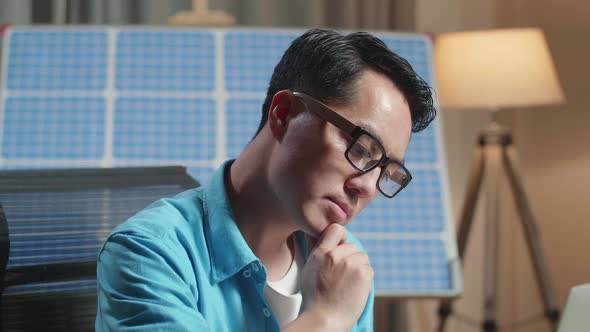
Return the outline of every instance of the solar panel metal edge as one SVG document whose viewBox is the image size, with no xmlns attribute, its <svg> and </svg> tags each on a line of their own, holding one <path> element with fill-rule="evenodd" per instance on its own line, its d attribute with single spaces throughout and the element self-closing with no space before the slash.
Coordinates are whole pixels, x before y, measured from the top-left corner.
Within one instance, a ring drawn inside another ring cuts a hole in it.
<svg viewBox="0 0 590 332">
<path fill-rule="evenodd" d="M 0 192 L 19 192 L 34 191 L 52 186 L 51 190 L 64 191 L 97 188 L 111 188 L 133 186 L 172 185 L 180 185 L 187 189 L 200 186 L 199 182 L 189 175 L 186 166 L 160 166 L 158 167 L 123 167 L 83 169 L 85 168 L 71 169 L 33 170 L 18 170 L 0 171 Z"/>
<path fill-rule="evenodd" d="M 438 165 L 443 189 L 443 204 L 447 220 L 445 230 L 442 235 L 443 240 L 446 246 L 449 267 L 451 274 L 452 287 L 446 295 L 449 297 L 458 297 L 463 291 L 463 286 L 461 262 L 457 250 L 457 245 L 455 223 L 455 219 L 452 208 L 449 178 L 448 166 L 447 158 L 444 147 L 444 130 L 442 124 L 441 115 L 442 117 L 440 106 L 436 97 L 437 85 L 436 72 L 433 67 L 433 57 L 428 63 L 429 69 L 432 76 L 430 84 L 432 88 L 433 98 L 436 107 L 438 111 L 438 116 L 435 123 L 436 139 L 437 146 L 436 147 L 440 160 Z M 433 55 L 433 40 L 431 35 L 425 34 L 421 37 L 428 41 L 427 45 L 430 49 L 430 54 Z"/>
</svg>

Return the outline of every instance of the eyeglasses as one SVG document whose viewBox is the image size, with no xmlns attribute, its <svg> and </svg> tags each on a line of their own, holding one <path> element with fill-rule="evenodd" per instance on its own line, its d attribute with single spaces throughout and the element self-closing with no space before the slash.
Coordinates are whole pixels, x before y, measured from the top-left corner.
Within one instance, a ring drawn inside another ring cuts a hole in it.
<svg viewBox="0 0 590 332">
<path fill-rule="evenodd" d="M 362 128 L 354 124 L 321 102 L 310 96 L 300 92 L 294 92 L 294 95 L 301 100 L 308 110 L 335 126 L 350 136 L 352 140 L 345 152 L 345 157 L 354 168 L 363 174 L 369 172 L 377 167 L 381 167 L 381 171 L 376 185 L 379 191 L 388 198 L 392 198 L 408 185 L 412 178 L 410 173 L 402 162 L 388 157 L 381 143 L 371 134 Z"/>
</svg>

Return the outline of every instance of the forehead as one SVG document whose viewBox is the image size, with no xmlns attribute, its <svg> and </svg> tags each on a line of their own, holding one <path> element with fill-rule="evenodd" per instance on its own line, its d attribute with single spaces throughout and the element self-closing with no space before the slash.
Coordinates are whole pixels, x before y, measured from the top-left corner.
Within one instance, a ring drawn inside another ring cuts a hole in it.
<svg viewBox="0 0 590 332">
<path fill-rule="evenodd" d="M 382 74 L 371 71 L 367 71 L 360 77 L 356 83 L 355 95 L 351 104 L 337 108 L 341 114 L 379 139 L 389 156 L 399 160 L 403 159 L 411 134 L 411 117 L 409 107 L 405 97 L 389 78 Z"/>
</svg>

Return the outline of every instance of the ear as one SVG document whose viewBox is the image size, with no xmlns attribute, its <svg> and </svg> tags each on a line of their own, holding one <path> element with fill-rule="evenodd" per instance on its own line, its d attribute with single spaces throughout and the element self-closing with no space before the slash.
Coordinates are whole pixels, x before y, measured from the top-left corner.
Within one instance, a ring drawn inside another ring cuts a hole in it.
<svg viewBox="0 0 590 332">
<path fill-rule="evenodd" d="M 274 94 L 268 114 L 268 121 L 271 132 L 277 140 L 281 141 L 286 131 L 289 120 L 296 114 L 296 104 L 297 106 L 296 98 L 290 90 L 282 90 Z"/>
</svg>

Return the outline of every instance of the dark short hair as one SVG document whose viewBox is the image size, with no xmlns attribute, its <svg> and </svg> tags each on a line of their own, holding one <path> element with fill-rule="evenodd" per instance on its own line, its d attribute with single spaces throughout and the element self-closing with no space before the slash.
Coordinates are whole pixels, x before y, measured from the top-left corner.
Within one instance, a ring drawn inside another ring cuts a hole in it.
<svg viewBox="0 0 590 332">
<path fill-rule="evenodd" d="M 368 33 L 358 32 L 344 35 L 332 30 L 313 29 L 306 32 L 291 43 L 274 70 L 262 109 L 262 116 L 256 135 L 260 132 L 266 123 L 273 96 L 278 92 L 285 89 L 307 93 L 325 103 L 345 104 L 352 101 L 355 88 L 354 84 L 363 72 L 370 69 L 386 75 L 403 94 L 408 102 L 411 114 L 413 132 L 418 132 L 426 128 L 436 115 L 436 109 L 433 104 L 432 89 L 424 80 L 417 75 L 408 61 L 393 52 L 378 38 Z"/>
</svg>

